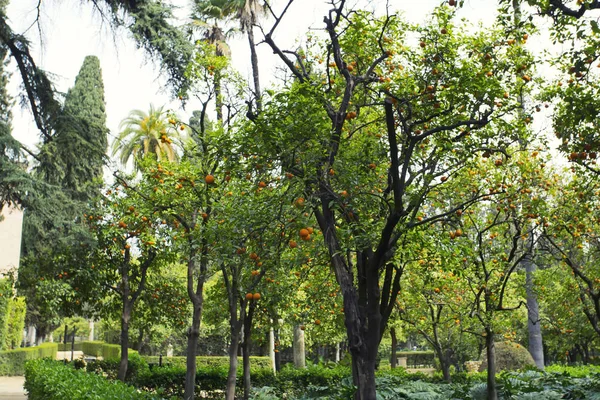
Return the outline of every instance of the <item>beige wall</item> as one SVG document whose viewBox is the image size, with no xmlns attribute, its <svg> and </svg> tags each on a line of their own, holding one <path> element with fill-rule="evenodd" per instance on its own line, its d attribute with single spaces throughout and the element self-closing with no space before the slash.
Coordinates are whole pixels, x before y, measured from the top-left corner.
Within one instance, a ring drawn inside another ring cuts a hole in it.
<svg viewBox="0 0 600 400">
<path fill-rule="evenodd" d="M 5 272 L 14 268 L 18 268 L 20 256 L 23 213 L 21 210 L 4 206 L 1 213 L 2 217 L 0 220 L 0 275 Z"/>
</svg>

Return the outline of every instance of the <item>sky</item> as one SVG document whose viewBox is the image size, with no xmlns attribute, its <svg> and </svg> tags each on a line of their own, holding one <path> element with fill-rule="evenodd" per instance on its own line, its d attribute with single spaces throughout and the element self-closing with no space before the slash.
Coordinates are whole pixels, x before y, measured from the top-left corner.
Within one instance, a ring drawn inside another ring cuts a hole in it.
<svg viewBox="0 0 600 400">
<path fill-rule="evenodd" d="M 52 74 L 57 90 L 64 93 L 72 86 L 85 56 L 96 55 L 100 59 L 105 89 L 107 123 L 110 133 L 109 143 L 119 133 L 119 123 L 134 109 L 148 110 L 151 103 L 174 111 L 185 121 L 193 110 L 193 103 L 182 109 L 179 103 L 170 98 L 168 89 L 157 65 L 141 50 L 137 49 L 128 31 L 120 29 L 114 33 L 93 8 L 90 0 L 46 0 L 41 2 L 40 26 L 32 24 L 37 15 L 36 8 L 39 0 L 11 0 L 7 12 L 12 29 L 16 32 L 25 33 L 33 48 L 32 54 L 38 66 Z M 322 20 L 330 6 L 326 0 L 296 0 L 273 37 L 282 48 L 294 48 L 308 30 L 320 30 L 323 26 Z M 17 104 L 13 111 L 13 136 L 31 149 L 39 142 L 39 134 L 29 110 Z M 412 22 L 422 22 L 441 0 L 396 0 L 389 3 L 402 10 L 406 18 Z M 467 0 L 459 15 L 474 23 L 482 19 L 486 23 L 493 21 L 495 2 L 488 0 Z M 246 38 L 240 34 L 229 41 L 232 54 L 232 64 L 244 76 L 250 79 L 249 51 Z M 266 88 L 272 81 L 278 60 L 265 44 L 257 46 L 261 72 L 261 87 Z M 189 0 L 171 0 L 176 9 L 177 23 L 185 23 L 189 14 Z M 364 5 L 366 9 L 381 10 L 385 5 L 385 1 L 373 1 L 353 0 L 350 4 Z M 9 89 L 14 97 L 20 93 L 20 76 L 14 72 Z M 282 7 L 287 1 L 274 0 L 274 7 Z M 267 31 L 272 21 L 267 18 L 262 24 Z M 261 33 L 256 31 L 257 42 Z"/>
</svg>

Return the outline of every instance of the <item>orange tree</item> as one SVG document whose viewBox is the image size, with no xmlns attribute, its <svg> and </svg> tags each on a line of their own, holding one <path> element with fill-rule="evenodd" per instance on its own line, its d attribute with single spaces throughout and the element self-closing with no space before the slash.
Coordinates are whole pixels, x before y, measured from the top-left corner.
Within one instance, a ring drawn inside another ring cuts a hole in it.
<svg viewBox="0 0 600 400">
<path fill-rule="evenodd" d="M 579 355 L 580 361 L 590 363 L 590 349 L 598 343 L 598 335 L 589 322 L 583 309 L 578 283 L 569 270 L 555 261 L 549 260 L 545 269 L 537 271 L 536 280 L 537 294 L 539 298 L 542 312 L 541 321 L 544 332 L 544 340 L 549 358 L 556 362 L 576 362 Z"/>
<path fill-rule="evenodd" d="M 435 10 L 429 24 L 422 27 L 410 26 L 393 14 L 382 17 L 356 10 L 349 11 L 343 0 L 335 4 L 324 20 L 327 37 L 323 42 L 309 35 L 305 48 L 295 52 L 284 52 L 274 43 L 273 34 L 284 15 L 278 15 L 274 26 L 263 39 L 281 58 L 293 75 L 278 93 L 265 97 L 262 114 L 253 122 L 246 148 L 274 159 L 282 171 L 297 178 L 303 207 L 313 212 L 323 236 L 344 304 L 345 321 L 358 400 L 375 399 L 376 393 L 374 374 L 378 346 L 397 296 L 399 281 L 393 277 L 401 271 L 395 257 L 401 239 L 415 226 L 431 223 L 471 203 L 481 196 L 479 192 L 453 197 L 447 207 L 423 214 L 422 209 L 434 187 L 443 186 L 478 153 L 499 155 L 510 142 L 518 139 L 530 118 L 512 118 L 520 107 L 517 94 L 527 92 L 531 79 L 531 60 L 519 44 L 524 32 L 508 32 L 499 27 L 468 34 L 463 23 L 454 24 L 452 7 L 442 6 Z"/>
<path fill-rule="evenodd" d="M 119 180 L 106 191 L 106 195 L 99 200 L 91 212 L 85 217 L 94 241 L 91 248 L 86 248 L 88 265 L 75 273 L 73 277 L 75 290 L 86 294 L 85 298 L 98 299 L 96 306 L 103 304 L 109 310 L 118 304 L 121 326 L 121 359 L 118 375 L 119 380 L 125 380 L 127 369 L 130 324 L 133 311 L 140 297 L 147 289 L 147 283 L 150 269 L 158 268 L 171 258 L 172 254 L 167 250 L 169 239 L 168 226 L 155 216 L 153 208 L 137 190 L 133 190 L 129 185 Z M 115 302 L 105 301 L 114 296 Z M 101 282 L 100 291 L 96 283 Z"/>
<path fill-rule="evenodd" d="M 600 335 L 600 269 L 598 269 L 598 260 L 600 248 L 597 233 L 600 220 L 599 205 L 597 197 L 600 192 L 600 185 L 596 179 L 592 180 L 584 173 L 574 175 L 571 181 L 560 187 L 552 217 L 544 235 L 544 240 L 550 251 L 571 273 L 583 312 L 594 330 Z"/>
<path fill-rule="evenodd" d="M 545 163 L 536 149 L 531 151 L 510 152 L 510 158 L 501 161 L 482 157 L 477 168 L 466 169 L 464 175 L 469 179 L 455 188 L 460 195 L 469 190 L 480 181 L 489 195 L 476 205 L 456 213 L 455 217 L 441 222 L 441 229 L 446 232 L 448 240 L 438 244 L 439 251 L 446 251 L 447 256 L 460 261 L 450 264 L 450 272 L 464 281 L 467 289 L 464 293 L 469 315 L 478 325 L 480 334 L 485 340 L 488 363 L 488 399 L 496 399 L 494 336 L 504 329 L 500 314 L 525 306 L 522 297 L 517 295 L 518 286 L 513 278 L 524 259 L 530 255 L 537 241 L 540 229 L 547 220 L 545 215 L 547 194 L 553 190 L 555 182 L 545 172 Z M 443 204 L 449 196 L 440 192 L 439 202 Z"/>
<path fill-rule="evenodd" d="M 411 257 L 406 260 L 403 283 L 398 302 L 398 316 L 406 331 L 416 333 L 424 338 L 433 349 L 438 360 L 444 379 L 451 382 L 450 369 L 452 363 L 463 363 L 480 355 L 472 351 L 481 348 L 478 338 L 466 333 L 475 329 L 473 322 L 469 317 L 468 303 L 466 293 L 469 289 L 467 282 L 454 272 L 464 266 L 452 247 L 448 233 L 435 226 L 420 232 L 413 231 L 410 245 L 414 247 Z"/>
</svg>

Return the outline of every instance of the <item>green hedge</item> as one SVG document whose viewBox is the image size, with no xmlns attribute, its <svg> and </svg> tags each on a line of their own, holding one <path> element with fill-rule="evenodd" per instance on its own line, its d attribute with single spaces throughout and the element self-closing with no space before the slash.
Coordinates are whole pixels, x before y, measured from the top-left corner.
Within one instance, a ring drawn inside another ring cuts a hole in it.
<svg viewBox="0 0 600 400">
<path fill-rule="evenodd" d="M 197 356 L 196 359 L 197 367 L 201 368 L 206 367 L 229 367 L 229 356 Z M 250 356 L 250 363 L 253 368 L 264 368 L 266 369 L 271 368 L 271 361 L 269 357 L 263 356 Z M 164 365 L 168 365 L 182 367 L 186 366 L 186 356 L 166 357 L 163 356 L 162 361 Z M 150 364 L 158 365 L 160 356 L 145 356 L 146 361 Z M 242 367 L 242 358 L 238 356 L 238 366 Z"/>
<path fill-rule="evenodd" d="M 26 363 L 25 371 L 25 382 L 24 386 L 28 393 L 28 400 L 142 400 L 159 399 L 154 395 L 140 392 L 135 388 L 118 381 L 110 381 L 99 375 L 87 373 L 82 370 L 78 370 L 69 365 L 64 365 L 63 363 L 49 360 L 33 360 Z"/>
<path fill-rule="evenodd" d="M 407 363 L 408 367 L 425 366 L 434 366 L 435 355 L 433 351 L 401 351 L 397 353 L 397 357 L 407 357 Z"/>
<path fill-rule="evenodd" d="M 71 351 L 71 344 L 70 342 L 65 345 L 64 343 L 58 343 L 58 351 Z M 77 342 L 75 343 L 74 344 L 74 351 L 83 351 L 83 342 Z"/>
<path fill-rule="evenodd" d="M 271 369 L 259 368 L 252 368 L 251 372 L 252 386 L 257 388 L 267 386 L 273 388 L 276 393 L 292 393 L 300 395 L 310 386 L 321 387 L 336 385 L 343 379 L 351 376 L 351 370 L 347 367 L 337 366 L 333 368 L 321 366 L 310 366 L 304 369 L 296 369 L 290 366 L 285 366 L 275 377 Z M 157 367 L 140 373 L 133 384 L 143 390 L 160 393 L 163 397 L 183 397 L 186 367 L 172 365 L 164 367 Z M 226 386 L 228 366 L 220 366 L 198 367 L 196 375 L 196 394 L 199 398 L 201 391 L 204 398 L 223 399 L 223 390 Z M 241 390 L 242 371 L 238 371 L 238 390 Z"/>
<path fill-rule="evenodd" d="M 120 345 L 114 344 L 110 344 L 100 341 L 85 341 L 81 343 L 81 350 L 85 355 L 97 357 L 101 357 L 105 359 L 114 359 L 120 357 Z"/>
<path fill-rule="evenodd" d="M 8 279 L 0 278 L 0 350 L 4 349 L 4 345 L 7 340 L 8 333 L 9 319 L 9 308 L 10 300 L 12 296 L 12 282 Z"/>
<path fill-rule="evenodd" d="M 81 349 L 85 355 L 97 357 L 101 357 L 102 355 L 102 347 L 104 343 L 105 342 L 99 341 L 85 341 L 81 343 Z"/>
<path fill-rule="evenodd" d="M 25 371 L 25 365 L 26 361 L 35 359 L 46 358 L 50 358 L 55 359 L 57 354 L 57 349 L 58 347 L 56 343 L 44 343 L 39 346 L 16 349 L 0 352 L 0 376 L 8 376 L 23 375 Z"/>
</svg>

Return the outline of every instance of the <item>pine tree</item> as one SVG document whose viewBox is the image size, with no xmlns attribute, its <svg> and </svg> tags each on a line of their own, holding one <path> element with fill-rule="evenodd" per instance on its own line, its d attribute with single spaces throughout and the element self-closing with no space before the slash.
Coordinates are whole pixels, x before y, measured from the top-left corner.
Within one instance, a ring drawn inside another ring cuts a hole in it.
<svg viewBox="0 0 600 400">
<path fill-rule="evenodd" d="M 9 75 L 6 71 L 5 67 L 8 61 L 8 49 L 3 43 L 0 47 L 0 211 L 7 204 L 21 203 L 23 193 L 29 189 L 30 180 L 25 170 L 21 156 L 19 143 L 12 137 L 11 130 L 11 114 L 12 100 L 6 91 Z M 3 13 L 7 4 L 7 0 L 0 0 L 0 13 Z"/>
<path fill-rule="evenodd" d="M 107 146 L 107 135 L 104 93 L 104 89 L 99 60 L 94 56 L 87 56 L 76 78 L 74 86 L 67 93 L 62 111 L 57 123 L 56 132 L 52 141 L 43 146 L 40 152 L 41 165 L 37 169 L 49 183 L 61 186 L 76 200 L 88 200 L 95 195 L 96 191 L 92 182 L 102 176 L 102 169 Z"/>
</svg>

